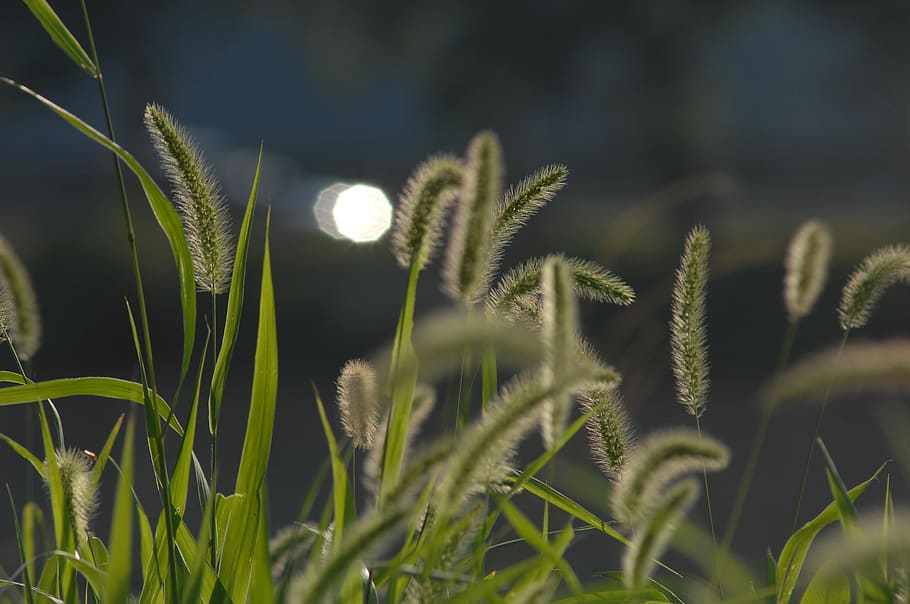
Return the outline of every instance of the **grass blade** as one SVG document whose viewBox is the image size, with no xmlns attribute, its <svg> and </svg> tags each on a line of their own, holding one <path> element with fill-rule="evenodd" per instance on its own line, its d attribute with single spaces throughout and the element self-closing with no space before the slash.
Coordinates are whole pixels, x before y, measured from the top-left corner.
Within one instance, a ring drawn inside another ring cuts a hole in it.
<svg viewBox="0 0 910 604">
<path fill-rule="evenodd" d="M 333 480 L 334 524 L 333 544 L 337 547 L 343 537 L 347 489 L 348 481 L 344 463 L 340 458 L 337 443 L 326 415 L 323 403 L 314 385 L 314 393 L 320 418 L 325 434 L 329 449 L 332 468 Z"/>
<path fill-rule="evenodd" d="M 212 405 L 209 418 L 210 428 L 212 433 L 218 417 L 227 375 L 235 347 L 244 297 L 246 268 L 253 217 L 257 199 L 262 158 L 262 145 L 260 148 L 256 169 L 249 198 L 238 238 L 230 286 L 221 347 L 216 361 L 211 384 Z"/>
<path fill-rule="evenodd" d="M 98 77 L 98 71 L 94 63 L 75 37 L 66 27 L 51 7 L 46 0 L 24 0 L 25 4 L 49 35 L 54 43 L 77 65 L 93 77 Z"/>
<path fill-rule="evenodd" d="M 138 178 L 152 210 L 157 220 L 169 242 L 178 271 L 181 303 L 183 312 L 183 358 L 181 368 L 181 376 L 185 375 L 188 369 L 194 343 L 196 318 L 196 296 L 194 275 L 192 261 L 181 221 L 174 207 L 148 173 L 130 153 L 73 114 L 24 86 L 4 77 L 0 77 L 0 81 L 17 89 L 40 102 L 81 133 L 116 154 Z"/>
<path fill-rule="evenodd" d="M 77 378 L 65 378 L 0 388 L 0 406 L 35 402 L 40 400 L 65 398 L 75 396 L 88 396 L 117 399 L 141 404 L 145 403 L 143 385 L 131 381 L 107 377 L 79 377 Z M 170 419 L 169 425 L 179 436 L 185 432 L 171 412 L 170 408 L 164 399 L 158 396 L 157 405 L 160 417 L 166 420 Z"/>
<path fill-rule="evenodd" d="M 110 549 L 110 562 L 103 585 L 103 602 L 116 604 L 128 602 L 130 594 L 130 577 L 132 565 L 133 507 L 132 494 L 134 428 L 134 421 L 132 417 L 128 420 L 123 448 L 120 477 L 118 483 L 111 526 Z"/>
<path fill-rule="evenodd" d="M 262 273 L 258 330 L 251 401 L 238 474 L 235 485 L 235 493 L 238 499 L 232 507 L 232 530 L 226 534 L 219 576 L 233 599 L 238 602 L 246 601 L 250 578 L 250 561 L 254 556 L 260 523 L 259 515 L 265 512 L 260 504 L 259 492 L 263 485 L 269 459 L 277 396 L 278 364 L 277 335 L 267 220 L 265 249 Z"/>
<path fill-rule="evenodd" d="M 808 554 L 810 546 L 819 532 L 825 527 L 838 520 L 838 511 L 836 502 L 832 502 L 817 516 L 807 523 L 790 537 L 784 546 L 777 563 L 778 591 L 778 604 L 785 604 L 789 602 Z M 851 489 L 847 493 L 850 501 L 855 501 L 876 478 L 884 468 L 884 463 L 870 478 Z"/>
</svg>

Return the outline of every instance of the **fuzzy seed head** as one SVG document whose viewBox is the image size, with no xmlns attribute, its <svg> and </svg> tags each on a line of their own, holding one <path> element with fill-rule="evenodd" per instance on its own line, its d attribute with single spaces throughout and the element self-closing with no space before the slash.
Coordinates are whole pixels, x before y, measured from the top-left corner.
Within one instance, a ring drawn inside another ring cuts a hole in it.
<svg viewBox="0 0 910 604">
<path fill-rule="evenodd" d="M 28 273 L 15 251 L 6 239 L 0 236 L 0 287 L 6 291 L 6 301 L 0 300 L 0 311 L 4 316 L 0 321 L 0 325 L 12 339 L 19 357 L 23 360 L 31 359 L 40 347 L 42 330 L 41 318 L 36 296 Z"/>
<path fill-rule="evenodd" d="M 577 359 L 578 310 L 577 301 L 572 284 L 571 269 L 561 257 L 551 257 L 545 262 L 541 272 L 540 288 L 541 292 L 542 333 L 545 350 L 545 362 L 541 372 L 546 386 L 551 386 L 557 376 L 565 372 Z M 542 436 L 546 448 L 550 449 L 564 430 L 571 408 L 572 399 L 568 392 L 562 392 L 548 400 L 544 406 L 541 421 Z"/>
<path fill-rule="evenodd" d="M 547 165 L 523 180 L 516 187 L 510 187 L 496 208 L 493 223 L 491 251 L 487 269 L 487 281 L 497 273 L 504 251 L 519 229 L 564 187 L 569 170 L 563 165 Z"/>
<path fill-rule="evenodd" d="M 12 338 L 12 334 L 16 327 L 16 318 L 15 309 L 10 292 L 9 287 L 0 278 L 0 343 Z"/>
<path fill-rule="evenodd" d="M 443 274 L 445 291 L 453 298 L 469 303 L 475 302 L 487 288 L 488 268 L 491 250 L 494 205 L 501 196 L 503 175 L 501 146 L 494 132 L 485 131 L 476 135 L 469 143 L 464 173 L 459 191 Z"/>
<path fill-rule="evenodd" d="M 365 361 L 356 359 L 348 361 L 342 369 L 337 382 L 337 401 L 345 433 L 351 438 L 355 447 L 369 449 L 374 445 L 378 424 L 380 399 L 375 370 Z"/>
<path fill-rule="evenodd" d="M 232 251 L 233 247 L 230 214 L 213 171 L 204 158 L 195 141 L 170 113 L 157 104 L 148 104 L 145 111 L 145 123 L 164 170 L 171 183 L 176 204 L 183 220 L 188 245 L 192 256 L 196 282 L 199 290 L 218 294 L 225 291 L 230 282 L 233 259 Z"/>
<path fill-rule="evenodd" d="M 897 389 L 904 391 L 910 389 L 910 339 L 894 339 L 880 342 L 856 342 L 848 344 L 842 349 L 832 348 L 813 355 L 797 363 L 776 378 L 769 387 L 766 394 L 766 403 L 772 408 L 789 401 L 802 400 L 847 392 L 874 389 Z"/>
<path fill-rule="evenodd" d="M 864 326 L 868 321 L 874 306 L 889 287 L 898 282 L 910 282 L 910 248 L 904 245 L 891 245 L 879 249 L 871 253 L 850 275 L 843 291 L 839 312 L 841 329 L 847 330 Z"/>
<path fill-rule="evenodd" d="M 624 468 L 635 445 L 634 431 L 619 390 L 614 386 L 610 385 L 587 390 L 579 394 L 578 401 L 584 413 L 594 410 L 587 423 L 588 440 L 592 456 L 606 477 L 615 480 L 621 479 Z"/>
<path fill-rule="evenodd" d="M 443 222 L 447 208 L 454 198 L 459 186 L 463 169 L 461 161 L 452 155 L 439 155 L 431 158 L 419 165 L 407 183 L 401 196 L 396 214 L 395 224 L 391 240 L 392 250 L 400 266 L 407 268 L 415 261 L 421 271 L 436 253 L 442 236 Z"/>
<path fill-rule="evenodd" d="M 525 262 L 507 272 L 488 294 L 486 300 L 486 306 L 488 313 L 512 320 L 524 319 L 534 323 L 539 323 L 540 289 L 540 277 L 545 258 L 536 258 Z M 635 297 L 634 290 L 618 277 L 606 269 L 595 263 L 587 260 L 559 255 L 550 255 L 560 258 L 569 266 L 574 290 L 578 298 L 600 302 L 607 302 L 624 306 L 632 303 Z"/>
<path fill-rule="evenodd" d="M 92 476 L 92 464 L 90 459 L 81 451 L 74 449 L 57 449 L 56 454 L 56 459 L 61 479 L 66 509 L 75 537 L 77 547 L 86 541 L 88 537 L 89 522 L 96 512 L 98 504 L 96 485 Z"/>
<path fill-rule="evenodd" d="M 790 322 L 795 322 L 808 315 L 823 290 L 827 277 L 831 257 L 833 240 L 828 226 L 817 220 L 810 220 L 801 225 L 791 240 L 785 262 L 784 299 Z"/>
<path fill-rule="evenodd" d="M 669 489 L 662 499 L 643 521 L 626 550 L 622 561 L 624 584 L 629 589 L 639 589 L 645 587 L 658 558 L 664 553 L 681 520 L 686 516 L 699 495 L 699 484 L 693 479 L 685 479 Z"/>
<path fill-rule="evenodd" d="M 709 387 L 709 370 L 706 319 L 706 299 L 709 270 L 710 235 L 704 227 L 699 225 L 692 229 L 687 237 L 672 296 L 672 317 L 670 326 L 673 372 L 675 377 L 678 400 L 692 416 L 700 417 L 705 409 Z"/>
<path fill-rule="evenodd" d="M 724 444 L 713 438 L 689 429 L 673 429 L 652 434 L 638 445 L 626 465 L 622 475 L 611 495 L 611 511 L 618 520 L 630 526 L 638 525 L 648 514 L 670 484 L 687 475 L 697 471 L 715 471 L 725 468 L 729 461 L 729 450 Z"/>
</svg>

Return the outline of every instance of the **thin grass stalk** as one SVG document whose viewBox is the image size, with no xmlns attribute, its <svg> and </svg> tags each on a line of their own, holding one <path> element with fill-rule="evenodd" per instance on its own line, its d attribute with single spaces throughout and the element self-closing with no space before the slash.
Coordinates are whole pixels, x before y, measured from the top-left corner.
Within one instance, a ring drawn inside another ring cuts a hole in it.
<svg viewBox="0 0 910 604">
<path fill-rule="evenodd" d="M 147 386 L 151 388 L 151 396 L 145 403 L 154 406 L 157 399 L 157 388 L 149 323 L 135 234 L 122 169 L 116 154 L 112 153 L 118 185 L 124 221 L 139 305 L 140 320 L 144 342 L 148 382 Z M 149 435 L 157 444 L 160 467 L 156 468 L 162 505 L 165 510 L 166 532 L 168 544 L 168 566 L 169 580 L 173 589 L 166 592 L 171 599 L 175 598 L 178 582 L 175 555 L 175 529 L 171 512 L 169 479 L 158 415 L 156 410 L 152 413 L 154 430 L 151 424 L 147 423 L 147 430 L 151 430 Z M 96 75 L 108 136 L 112 142 L 116 142 L 105 85 L 87 7 L 85 0 L 80 0 L 92 57 L 97 70 Z M 181 375 L 177 389 L 178 393 L 185 375 Z"/>
<path fill-rule="evenodd" d="M 717 562 L 712 572 L 711 581 L 713 582 L 721 576 L 726 559 L 730 552 L 738 525 L 758 463 L 769 425 L 771 413 L 769 408 L 764 405 L 748 456 L 746 466 L 740 481 L 719 551 Z M 786 366 L 788 362 L 799 323 L 798 319 L 787 323 L 788 327 L 782 344 L 777 367 L 775 374 L 779 374 Z"/>
<path fill-rule="evenodd" d="M 806 456 L 803 468 L 802 477 L 791 529 L 791 534 L 796 531 L 799 519 L 799 515 L 804 494 L 816 441 L 818 439 L 823 421 L 826 408 L 829 401 L 831 390 L 830 385 L 826 390 L 818 415 L 812 438 Z M 844 332 L 838 351 L 837 358 L 839 358 L 844 349 L 851 330 L 848 328 Z"/>
</svg>

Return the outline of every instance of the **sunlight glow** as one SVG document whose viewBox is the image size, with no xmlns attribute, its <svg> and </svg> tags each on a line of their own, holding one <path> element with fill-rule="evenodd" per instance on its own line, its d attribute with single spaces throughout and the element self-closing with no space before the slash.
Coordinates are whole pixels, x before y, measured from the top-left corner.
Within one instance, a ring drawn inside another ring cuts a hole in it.
<svg viewBox="0 0 910 604">
<path fill-rule="evenodd" d="M 340 234 L 355 242 L 365 242 L 374 241 L 381 237 L 390 227 L 392 214 L 392 207 L 386 195 L 378 188 L 363 184 L 356 184 L 341 191 L 338 195 L 332 210 L 335 226 Z"/>
</svg>

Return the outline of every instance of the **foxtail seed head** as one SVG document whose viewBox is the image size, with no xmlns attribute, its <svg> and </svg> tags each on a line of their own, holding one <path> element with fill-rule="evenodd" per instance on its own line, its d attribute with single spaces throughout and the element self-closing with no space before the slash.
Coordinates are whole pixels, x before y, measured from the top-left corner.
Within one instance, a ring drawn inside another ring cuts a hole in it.
<svg viewBox="0 0 910 604">
<path fill-rule="evenodd" d="M 622 477 L 612 492 L 610 503 L 614 517 L 628 525 L 638 525 L 648 514 L 669 485 L 685 475 L 698 471 L 716 471 L 727 466 L 729 459 L 729 450 L 724 444 L 713 438 L 689 429 L 675 429 L 660 432 L 650 435 L 638 445 L 625 466 Z"/>
<path fill-rule="evenodd" d="M 709 269 L 710 236 L 706 228 L 700 225 L 693 228 L 687 236 L 680 267 L 677 271 L 672 297 L 672 318 L 670 326 L 673 371 L 679 401 L 692 416 L 700 417 L 704 411 L 709 388 L 709 371 L 706 320 L 706 298 Z"/>
<path fill-rule="evenodd" d="M 540 285 L 541 297 L 542 332 L 545 349 L 545 362 L 541 372 L 547 388 L 554 383 L 556 376 L 563 374 L 578 359 L 577 350 L 578 316 L 577 301 L 572 284 L 571 269 L 561 257 L 549 257 L 542 268 Z M 551 448 L 564 429 L 571 407 L 572 399 L 568 392 L 561 392 L 550 398 L 544 406 L 541 421 L 542 434 L 545 447 Z"/>
<path fill-rule="evenodd" d="M 622 562 L 624 583 L 628 589 L 644 588 L 657 560 L 664 552 L 676 530 L 680 521 L 684 519 L 699 495 L 699 484 L 693 479 L 686 479 L 671 487 L 645 519 L 625 551 Z"/>
<path fill-rule="evenodd" d="M 197 144 L 171 114 L 157 104 L 147 104 L 145 112 L 145 123 L 164 170 L 171 182 L 177 207 L 182 217 L 189 247 L 192 256 L 196 283 L 199 290 L 220 293 L 224 292 L 230 281 L 233 259 L 230 215 L 213 172 L 200 151 Z"/>
<path fill-rule="evenodd" d="M 634 431 L 620 393 L 617 387 L 612 385 L 588 389 L 578 395 L 578 402 L 585 413 L 594 410 L 587 423 L 588 440 L 592 456 L 604 475 L 615 480 L 621 479 L 624 468 L 635 445 Z"/>
<path fill-rule="evenodd" d="M 407 268 L 415 261 L 420 271 L 431 260 L 438 248 L 442 234 L 445 212 L 456 194 L 461 178 L 463 168 L 460 160 L 452 155 L 439 155 L 431 158 L 419 165 L 408 181 L 401 196 L 396 213 L 395 224 L 391 240 L 392 250 L 400 266 Z"/>
<path fill-rule="evenodd" d="M 374 444 L 378 423 L 380 397 L 375 371 L 369 363 L 359 359 L 347 361 L 341 372 L 337 384 L 337 401 L 345 433 L 351 438 L 355 447 L 370 449 Z"/>
<path fill-rule="evenodd" d="M 887 289 L 897 282 L 910 280 L 910 248 L 904 245 L 890 245 L 874 251 L 851 273 L 843 290 L 839 311 L 840 325 L 845 330 L 862 327 L 867 323 L 875 305 Z"/>
<path fill-rule="evenodd" d="M 784 299 L 790 323 L 795 322 L 808 315 L 823 289 L 827 278 L 832 249 L 832 236 L 826 224 L 816 220 L 810 220 L 801 225 L 790 242 L 785 262 Z"/>
<path fill-rule="evenodd" d="M 42 324 L 36 297 L 28 272 L 8 241 L 0 235 L 0 287 L 7 290 L 7 303 L 0 302 L 5 320 L 3 326 L 12 340 L 19 357 L 23 360 L 31 359 L 39 348 L 41 343 Z"/>
<path fill-rule="evenodd" d="M 486 290 L 491 249 L 493 216 L 495 205 L 501 195 L 503 175 L 501 146 L 494 132 L 485 131 L 476 135 L 469 143 L 464 173 L 459 191 L 443 274 L 445 291 L 453 298 L 472 304 Z"/>
<path fill-rule="evenodd" d="M 91 461 L 82 451 L 71 449 L 57 449 L 56 454 L 56 459 L 63 488 L 63 492 L 66 509 L 75 537 L 77 547 L 87 541 L 89 522 L 96 512 L 98 503 L 96 484 L 93 479 Z"/>
</svg>

